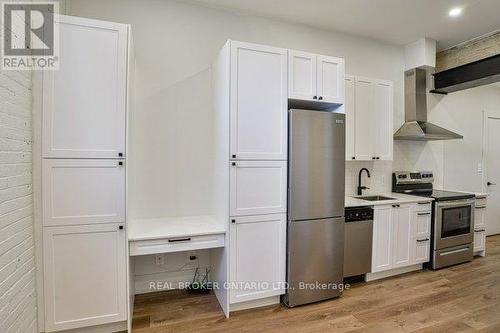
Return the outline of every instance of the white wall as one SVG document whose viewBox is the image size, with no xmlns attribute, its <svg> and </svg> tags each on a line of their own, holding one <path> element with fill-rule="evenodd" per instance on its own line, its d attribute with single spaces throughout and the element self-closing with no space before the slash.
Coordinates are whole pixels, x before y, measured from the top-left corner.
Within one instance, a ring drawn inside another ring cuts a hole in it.
<svg viewBox="0 0 500 333">
<path fill-rule="evenodd" d="M 36 332 L 35 261 L 34 252 L 33 223 L 32 172 L 32 94 L 31 71 L 0 71 L 0 78 L 0 332 L 6 333 L 15 332 Z"/>
</svg>

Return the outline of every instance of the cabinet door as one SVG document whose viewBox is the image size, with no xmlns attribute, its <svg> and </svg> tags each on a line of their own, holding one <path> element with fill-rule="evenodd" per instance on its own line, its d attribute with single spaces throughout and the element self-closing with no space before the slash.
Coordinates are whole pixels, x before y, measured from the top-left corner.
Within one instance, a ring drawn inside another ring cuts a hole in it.
<svg viewBox="0 0 500 333">
<path fill-rule="evenodd" d="M 383 206 L 374 208 L 373 246 L 372 261 L 372 272 L 378 272 L 387 270 L 392 268 L 393 238 L 393 210 L 391 206 Z"/>
<path fill-rule="evenodd" d="M 317 95 L 316 86 L 317 82 L 316 73 L 317 73 L 316 66 L 316 55 L 299 51 L 289 50 L 288 53 L 289 80 L 288 85 L 289 93 L 288 97 L 293 99 L 308 100 L 317 100 L 312 98 Z"/>
<path fill-rule="evenodd" d="M 374 150 L 375 142 L 374 138 L 375 128 L 375 123 L 373 103 L 374 87 L 374 82 L 370 79 L 357 77 L 355 81 L 355 105 L 356 109 L 355 126 L 356 127 L 355 134 L 355 142 L 356 160 L 371 160 L 375 157 Z"/>
<path fill-rule="evenodd" d="M 122 321 L 127 319 L 126 260 L 126 230 L 119 230 L 119 224 L 93 225 L 57 227 L 43 227 L 44 298 L 46 315 L 45 322 L 46 331 L 58 331 Z"/>
<path fill-rule="evenodd" d="M 356 159 L 355 148 L 355 119 L 356 115 L 355 110 L 355 86 L 354 77 L 346 75 L 345 80 L 345 102 L 344 107 L 346 118 L 346 156 L 346 160 L 352 160 Z"/>
<path fill-rule="evenodd" d="M 402 205 L 394 210 L 393 227 L 393 268 L 402 267 L 410 265 L 412 241 L 411 232 L 411 225 L 414 220 L 412 206 L 410 205 Z"/>
<path fill-rule="evenodd" d="M 372 109 L 374 113 L 374 119 L 375 123 L 374 132 L 375 137 L 374 138 L 375 145 L 374 154 L 377 159 L 384 160 L 393 160 L 393 82 L 385 81 L 376 80 L 373 87 L 374 88 L 373 97 L 374 97 Z"/>
<path fill-rule="evenodd" d="M 235 284 L 230 291 L 230 303 L 236 303 L 264 298 L 284 294 L 286 251 L 286 214 L 273 214 L 272 215 L 252 216 L 236 218 L 236 222 L 231 224 L 230 229 L 230 281 Z"/>
<path fill-rule="evenodd" d="M 243 160 L 287 160 L 287 110 L 288 106 L 287 91 L 287 50 L 283 49 L 238 42 L 231 42 L 231 75 L 230 120 L 230 150 L 231 158 Z"/>
<path fill-rule="evenodd" d="M 287 188 L 287 162 L 283 161 L 233 161 L 230 170 L 230 216 L 252 215 L 282 213 L 286 212 Z"/>
<path fill-rule="evenodd" d="M 324 102 L 343 104 L 345 99 L 345 87 L 344 79 L 345 75 L 344 64 L 344 59 L 335 57 L 323 56 L 317 55 L 317 91 L 318 99 Z"/>
<path fill-rule="evenodd" d="M 77 160 L 55 159 L 43 159 L 42 164 L 42 176 L 43 226 L 67 225 L 125 222 L 125 171 L 121 161 L 113 160 L 85 159 Z"/>
<path fill-rule="evenodd" d="M 127 25 L 60 15 L 56 22 L 59 26 L 60 36 L 60 69 L 56 71 L 43 71 L 43 111 L 42 152 L 44 157 L 65 158 L 115 158 L 125 151 L 126 93 L 127 78 L 126 74 L 127 64 Z"/>
</svg>

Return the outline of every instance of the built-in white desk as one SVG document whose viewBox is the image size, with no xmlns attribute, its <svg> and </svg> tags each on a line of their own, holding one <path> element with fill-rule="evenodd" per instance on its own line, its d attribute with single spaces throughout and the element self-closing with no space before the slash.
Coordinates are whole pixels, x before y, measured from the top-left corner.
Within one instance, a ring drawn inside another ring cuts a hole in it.
<svg viewBox="0 0 500 333">
<path fill-rule="evenodd" d="M 224 247 L 226 230 L 224 223 L 216 220 L 210 216 L 191 216 L 187 217 L 176 217 L 145 219 L 133 219 L 128 222 L 128 236 L 130 248 L 130 256 L 134 256 L 185 251 L 215 248 Z"/>
</svg>

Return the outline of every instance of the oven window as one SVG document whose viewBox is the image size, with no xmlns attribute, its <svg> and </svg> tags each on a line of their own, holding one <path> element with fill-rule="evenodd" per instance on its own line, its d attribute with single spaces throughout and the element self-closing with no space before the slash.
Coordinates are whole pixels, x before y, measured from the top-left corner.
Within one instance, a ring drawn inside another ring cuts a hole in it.
<svg viewBox="0 0 500 333">
<path fill-rule="evenodd" d="M 446 208 L 442 210 L 442 238 L 466 234 L 470 233 L 471 221 L 471 206 L 465 206 L 461 207 Z"/>
</svg>

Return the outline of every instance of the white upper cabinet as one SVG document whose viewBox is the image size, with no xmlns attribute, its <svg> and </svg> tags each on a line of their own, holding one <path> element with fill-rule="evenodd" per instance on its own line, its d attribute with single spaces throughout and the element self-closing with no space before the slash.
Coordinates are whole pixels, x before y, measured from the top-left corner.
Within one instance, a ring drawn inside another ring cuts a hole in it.
<svg viewBox="0 0 500 333">
<path fill-rule="evenodd" d="M 95 159 L 79 159 L 75 160 L 65 159 L 43 159 L 42 164 L 42 182 L 43 226 L 88 224 L 100 223 L 125 222 L 125 168 L 122 161 Z"/>
<path fill-rule="evenodd" d="M 287 90 L 287 50 L 279 48 L 232 41 L 231 45 L 230 112 L 230 154 L 232 159 L 247 160 L 287 160 L 287 111 L 288 107 Z"/>
<path fill-rule="evenodd" d="M 313 54 L 292 50 L 288 50 L 289 58 L 289 73 L 288 96 L 291 99 L 339 104 L 343 104 L 345 97 L 345 89 L 344 85 L 345 67 L 344 59 L 340 58 Z"/>
<path fill-rule="evenodd" d="M 376 131 L 374 121 L 375 120 L 373 104 L 374 96 L 374 84 L 373 80 L 366 78 L 356 77 L 355 82 L 355 142 L 356 160 L 372 160 L 375 155 L 374 152 L 375 147 L 374 134 Z"/>
<path fill-rule="evenodd" d="M 343 104 L 345 92 L 344 85 L 345 68 L 344 59 L 335 57 L 325 56 L 317 56 L 317 90 L 318 100 L 325 102 L 332 103 Z"/>
<path fill-rule="evenodd" d="M 230 175 L 230 216 L 254 215 L 280 213 L 286 213 L 287 191 L 287 161 L 233 161 L 231 166 Z"/>
<path fill-rule="evenodd" d="M 64 158 L 116 158 L 125 153 L 126 95 L 127 73 L 127 25 L 60 15 L 56 22 L 59 26 L 60 34 L 60 69 L 55 71 L 44 71 L 43 76 L 43 118 L 42 151 L 43 157 Z"/>
<path fill-rule="evenodd" d="M 346 160 L 356 160 L 355 147 L 355 86 L 354 77 L 346 75 L 345 80 L 345 102 L 344 106 L 346 122 L 345 132 L 346 134 Z"/>
<path fill-rule="evenodd" d="M 127 320 L 126 259 L 126 231 L 121 224 L 102 224 L 100 225 L 86 225 L 43 228 L 43 255 L 44 275 L 45 331 L 50 332 L 66 330 Z"/>
<path fill-rule="evenodd" d="M 305 100 L 313 100 L 313 97 L 317 96 L 317 91 L 316 87 L 317 83 L 316 76 L 316 67 L 317 57 L 313 54 L 303 52 L 290 50 L 288 59 L 289 73 L 289 98 Z"/>
<path fill-rule="evenodd" d="M 373 103 L 374 111 L 374 121 L 375 126 L 374 130 L 375 134 L 375 146 L 374 153 L 376 158 L 382 160 L 393 160 L 393 83 L 389 81 L 376 80 L 374 86 L 374 90 L 373 95 L 374 99 Z"/>
<path fill-rule="evenodd" d="M 393 82 L 363 77 L 346 76 L 345 83 L 345 103 L 344 107 L 346 114 L 346 160 L 393 160 Z"/>
<path fill-rule="evenodd" d="M 230 227 L 230 281 L 241 284 L 230 289 L 230 303 L 235 303 L 254 300 L 284 294 L 285 271 L 286 263 L 286 214 L 273 214 L 267 215 L 242 217 L 236 218 Z"/>
</svg>

